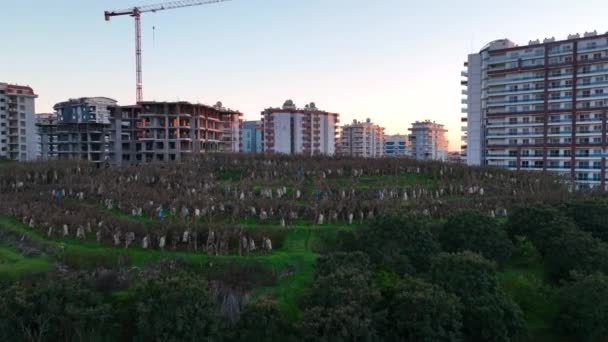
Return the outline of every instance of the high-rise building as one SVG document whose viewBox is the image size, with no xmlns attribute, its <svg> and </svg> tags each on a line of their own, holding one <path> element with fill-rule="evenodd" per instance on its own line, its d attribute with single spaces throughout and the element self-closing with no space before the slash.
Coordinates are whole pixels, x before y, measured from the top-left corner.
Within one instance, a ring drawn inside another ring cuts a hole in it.
<svg viewBox="0 0 608 342">
<path fill-rule="evenodd" d="M 319 110 L 313 102 L 302 108 L 297 108 L 293 101 L 287 99 L 282 108 L 268 108 L 262 112 L 264 131 L 263 129 L 264 151 L 270 153 L 313 155 L 334 155 L 336 151 L 336 137 L 338 133 L 339 114 Z"/>
<path fill-rule="evenodd" d="M 419 160 L 440 160 L 444 161 L 447 159 L 448 149 L 448 141 L 446 137 L 447 130 L 444 127 L 444 125 L 426 120 L 421 122 L 417 121 L 408 130 L 412 132 L 409 136 L 409 142 L 411 154 L 413 157 Z"/>
<path fill-rule="evenodd" d="M 488 165 L 504 167 L 514 170 L 534 170 L 551 171 L 561 174 L 579 189 L 595 187 L 606 188 L 606 112 L 608 108 L 608 34 L 591 33 L 575 34 L 561 41 L 552 38 L 530 41 L 527 45 L 519 46 L 506 39 L 494 41 L 483 47 L 479 53 L 470 54 L 465 65 L 468 69 L 461 74 L 467 78 L 461 82 L 467 88 L 462 92 L 466 95 L 463 121 L 466 125 L 466 134 L 462 152 L 469 165 Z"/>
<path fill-rule="evenodd" d="M 410 153 L 408 143 L 408 135 L 389 135 L 385 136 L 384 143 L 384 156 L 389 156 L 401 157 L 410 156 Z"/>
<path fill-rule="evenodd" d="M 262 139 L 263 125 L 262 121 L 244 121 L 241 125 L 241 131 L 240 129 L 241 137 L 241 147 L 240 151 L 246 153 L 263 153 L 263 148 Z"/>
<path fill-rule="evenodd" d="M 344 155 L 356 157 L 366 157 L 371 158 L 378 157 L 382 157 L 384 153 L 384 128 L 378 125 L 373 124 L 369 118 L 365 122 L 361 122 L 354 120 L 352 124 L 342 126 L 340 138 L 340 153 Z"/>
<path fill-rule="evenodd" d="M 36 121 L 35 112 L 35 100 L 37 96 L 31 87 L 4 83 L 0 83 L 0 158 L 22 161 L 33 160 L 37 158 L 38 154 L 37 134 L 35 125 Z"/>
</svg>

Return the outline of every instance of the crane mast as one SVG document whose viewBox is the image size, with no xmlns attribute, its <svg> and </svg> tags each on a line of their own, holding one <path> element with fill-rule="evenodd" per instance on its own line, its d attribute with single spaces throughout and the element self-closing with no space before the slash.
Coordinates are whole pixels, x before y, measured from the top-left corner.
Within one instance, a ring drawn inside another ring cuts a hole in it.
<svg viewBox="0 0 608 342">
<path fill-rule="evenodd" d="M 105 21 L 109 21 L 112 17 L 129 15 L 134 18 L 135 30 L 136 83 L 136 102 L 139 103 L 143 101 L 143 81 L 142 58 L 142 45 L 141 22 L 141 14 L 144 13 L 188 7 L 224 2 L 231 0 L 179 0 L 158 4 L 141 6 L 119 10 L 109 11 L 104 12 Z"/>
</svg>

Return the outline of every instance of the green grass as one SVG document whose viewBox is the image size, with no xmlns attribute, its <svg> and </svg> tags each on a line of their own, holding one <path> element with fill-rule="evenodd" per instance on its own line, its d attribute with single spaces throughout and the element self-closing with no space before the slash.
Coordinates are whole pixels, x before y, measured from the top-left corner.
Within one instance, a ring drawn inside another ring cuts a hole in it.
<svg viewBox="0 0 608 342">
<path fill-rule="evenodd" d="M 4 245 L 0 245 L 0 280 L 13 280 L 19 278 L 19 277 L 28 273 L 44 271 L 49 269 L 51 265 L 49 259 L 46 257 L 27 257 L 23 255 L 16 250 L 10 247 Z"/>
</svg>

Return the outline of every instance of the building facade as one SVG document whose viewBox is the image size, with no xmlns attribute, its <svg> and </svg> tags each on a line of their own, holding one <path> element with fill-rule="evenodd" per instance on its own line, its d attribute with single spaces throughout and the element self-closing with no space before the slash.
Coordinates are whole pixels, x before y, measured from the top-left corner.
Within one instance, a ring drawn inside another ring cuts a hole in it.
<svg viewBox="0 0 608 342">
<path fill-rule="evenodd" d="M 35 109 L 35 100 L 37 96 L 31 87 L 27 86 L 14 85 L 5 83 L 0 83 L 0 158 L 21 161 L 26 161 L 35 160 L 38 156 L 38 150 Z"/>
<path fill-rule="evenodd" d="M 385 129 L 383 127 L 373 124 L 369 118 L 365 122 L 361 122 L 354 120 L 352 124 L 342 126 L 340 138 L 340 154 L 349 156 L 371 158 L 382 157 L 384 153 L 384 133 Z"/>
<path fill-rule="evenodd" d="M 41 141 L 50 141 L 53 134 L 57 137 L 57 150 L 56 154 L 59 159 L 82 159 L 101 164 L 122 164 L 179 161 L 193 154 L 208 152 L 238 152 L 240 112 L 227 109 L 221 106 L 210 106 L 185 102 L 156 102 L 146 101 L 130 106 L 118 106 L 114 100 L 104 98 L 82 98 L 59 103 L 55 106 L 57 123 L 39 123 L 42 134 Z"/>
<path fill-rule="evenodd" d="M 401 157 L 410 156 L 410 150 L 408 144 L 409 140 L 407 135 L 389 135 L 385 136 L 384 143 L 384 156 L 391 157 Z"/>
<path fill-rule="evenodd" d="M 262 112 L 263 122 L 263 147 L 265 152 L 271 153 L 313 155 L 336 155 L 336 140 L 338 132 L 339 114 L 319 110 L 314 103 L 308 104 L 302 109 L 296 107 L 292 100 L 287 100 L 281 108 L 269 108 Z"/>
<path fill-rule="evenodd" d="M 597 35 L 596 31 L 582 35 L 574 34 L 564 40 L 548 39 L 531 41 L 523 47 L 505 39 L 491 42 L 478 53 L 469 55 L 466 65 L 468 70 L 463 73 L 467 108 L 462 108 L 466 115 L 463 119 L 466 124 L 466 139 L 463 151 L 468 164 L 500 166 L 514 170 L 536 170 L 557 172 L 572 183 L 576 189 L 599 188 L 606 189 L 606 113 L 608 109 L 608 34 Z"/>
<path fill-rule="evenodd" d="M 240 151 L 244 153 L 263 153 L 263 146 L 262 142 L 263 138 L 263 125 L 262 121 L 244 121 L 241 125 L 241 138 Z"/>
<path fill-rule="evenodd" d="M 90 97 L 86 98 L 70 99 L 68 101 L 57 103 L 54 107 L 57 119 L 55 127 L 49 125 L 39 126 L 47 130 L 54 130 L 57 140 L 57 158 L 62 159 L 80 159 L 98 163 L 110 162 L 111 157 L 110 144 L 111 131 L 110 114 L 117 106 L 117 101 L 104 97 Z M 40 140 L 50 140 L 52 136 L 46 135 Z"/>
<path fill-rule="evenodd" d="M 444 125 L 427 120 L 421 122 L 417 121 L 408 129 L 411 133 L 409 137 L 410 152 L 413 157 L 419 160 L 437 160 L 446 161 L 448 153 L 448 141 L 446 137 L 447 130 L 444 127 Z"/>
</svg>

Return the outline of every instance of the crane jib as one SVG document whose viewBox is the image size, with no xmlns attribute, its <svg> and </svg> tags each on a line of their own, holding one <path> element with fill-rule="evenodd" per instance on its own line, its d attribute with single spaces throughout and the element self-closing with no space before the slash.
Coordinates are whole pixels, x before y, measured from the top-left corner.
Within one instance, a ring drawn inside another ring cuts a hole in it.
<svg viewBox="0 0 608 342">
<path fill-rule="evenodd" d="M 143 86 L 142 55 L 141 45 L 142 40 L 141 35 L 141 21 L 140 14 L 148 12 L 155 12 L 165 10 L 202 5 L 218 3 L 231 0 L 177 0 L 159 4 L 134 7 L 128 9 L 109 11 L 104 12 L 105 21 L 109 21 L 111 17 L 128 15 L 134 17 L 135 21 L 135 44 L 136 66 L 136 100 L 138 104 L 143 101 Z"/>
</svg>

